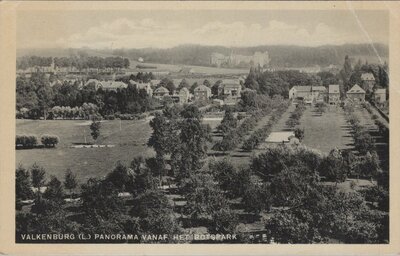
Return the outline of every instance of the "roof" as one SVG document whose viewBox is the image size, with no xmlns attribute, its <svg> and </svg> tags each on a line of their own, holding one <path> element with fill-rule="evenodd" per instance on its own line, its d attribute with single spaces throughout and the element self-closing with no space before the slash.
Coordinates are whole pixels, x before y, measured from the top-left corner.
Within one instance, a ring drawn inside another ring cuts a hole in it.
<svg viewBox="0 0 400 256">
<path fill-rule="evenodd" d="M 123 82 L 119 81 L 102 81 L 101 83 L 100 81 L 102 88 L 107 89 L 111 89 L 126 88 L 127 86 L 128 85 Z"/>
<path fill-rule="evenodd" d="M 293 131 L 286 131 L 284 132 L 272 132 L 265 141 L 271 143 L 276 143 L 289 142 L 289 138 L 295 135 Z"/>
<path fill-rule="evenodd" d="M 196 91 L 201 91 L 208 90 L 206 91 L 210 90 L 210 91 L 212 90 L 208 87 L 204 85 L 200 85 L 198 86 L 193 90 Z"/>
<path fill-rule="evenodd" d="M 239 84 L 234 84 L 230 83 L 228 84 L 223 84 L 224 88 L 241 88 L 241 85 Z"/>
<path fill-rule="evenodd" d="M 364 91 L 358 84 L 356 84 L 348 91 L 346 92 L 349 93 L 365 93 L 365 89 Z"/>
<path fill-rule="evenodd" d="M 96 84 L 100 82 L 96 79 L 89 79 L 85 84 L 85 86 L 91 84 L 91 83 L 95 83 Z"/>
<path fill-rule="evenodd" d="M 315 91 L 326 91 L 326 87 L 322 86 L 312 86 L 312 90 Z"/>
<path fill-rule="evenodd" d="M 180 94 L 182 92 L 189 93 L 189 90 L 185 87 L 184 87 L 180 89 L 179 92 Z"/>
<path fill-rule="evenodd" d="M 311 86 L 293 86 L 292 89 L 294 89 L 300 92 L 310 92 L 311 90 Z"/>
<path fill-rule="evenodd" d="M 239 84 L 240 86 L 240 79 L 224 79 L 223 78 L 222 83 L 227 84 Z"/>
<path fill-rule="evenodd" d="M 169 90 L 166 88 L 162 86 L 154 90 L 154 93 L 161 93 L 161 92 L 165 93 L 169 93 Z"/>
<path fill-rule="evenodd" d="M 340 93 L 339 85 L 337 84 L 333 84 L 329 85 L 329 93 Z"/>
<path fill-rule="evenodd" d="M 372 73 L 364 73 L 361 75 L 361 79 L 365 81 L 375 81 L 375 79 Z"/>
<path fill-rule="evenodd" d="M 378 89 L 373 93 L 378 94 L 386 94 L 386 89 L 380 88 L 382 89 Z"/>
</svg>

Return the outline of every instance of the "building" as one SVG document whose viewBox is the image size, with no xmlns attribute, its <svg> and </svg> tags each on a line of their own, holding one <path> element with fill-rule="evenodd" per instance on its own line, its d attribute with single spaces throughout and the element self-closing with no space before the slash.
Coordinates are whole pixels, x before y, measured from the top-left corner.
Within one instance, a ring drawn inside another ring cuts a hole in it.
<svg viewBox="0 0 400 256">
<path fill-rule="evenodd" d="M 163 98 L 165 95 L 169 95 L 169 90 L 162 86 L 158 88 L 153 91 L 153 97 L 159 99 Z"/>
<path fill-rule="evenodd" d="M 289 99 L 303 99 L 308 101 L 313 102 L 319 99 L 324 99 L 326 95 L 326 88 L 323 86 L 293 86 L 289 91 Z"/>
<path fill-rule="evenodd" d="M 214 65 L 218 67 L 225 66 L 231 67 L 238 66 L 243 64 L 248 65 L 254 65 L 263 67 L 269 64 L 270 60 L 269 55 L 267 51 L 263 52 L 255 52 L 253 55 L 249 56 L 233 54 L 226 56 L 222 54 L 218 53 L 213 53 L 212 52 L 210 61 L 211 65 Z"/>
<path fill-rule="evenodd" d="M 340 99 L 340 89 L 339 85 L 335 84 L 331 84 L 333 85 L 329 85 L 328 92 L 328 103 L 331 105 L 335 105 L 339 103 Z"/>
<path fill-rule="evenodd" d="M 223 91 L 223 95 L 226 97 L 230 97 L 235 99 L 240 97 L 241 89 L 241 85 L 239 80 L 235 80 L 231 79 L 231 80 L 226 79 L 221 83 Z"/>
<path fill-rule="evenodd" d="M 152 97 L 153 93 L 153 89 L 151 88 L 151 84 L 149 83 L 143 83 L 139 82 L 141 83 L 132 80 L 128 81 L 138 90 L 140 90 L 144 89 L 149 96 Z"/>
<path fill-rule="evenodd" d="M 125 82 L 117 81 L 99 81 L 96 79 L 89 79 L 85 84 L 85 86 L 94 85 L 95 90 L 97 90 L 100 88 L 107 91 L 117 91 L 118 89 L 122 89 L 127 88 L 127 84 L 123 83 Z"/>
<path fill-rule="evenodd" d="M 207 101 L 211 96 L 211 89 L 208 87 L 204 85 L 200 85 L 194 89 L 194 99 L 197 101 Z"/>
<path fill-rule="evenodd" d="M 376 103 L 382 103 L 386 102 L 386 89 L 379 89 L 375 90 L 374 94 L 374 98 Z"/>
<path fill-rule="evenodd" d="M 361 76 L 362 84 L 362 88 L 366 91 L 372 91 L 375 85 L 375 79 L 373 74 L 371 73 L 363 73 Z"/>
<path fill-rule="evenodd" d="M 185 87 L 184 87 L 179 90 L 179 98 L 180 98 L 179 102 L 182 103 L 186 103 L 188 102 L 190 98 L 190 94 L 189 90 Z"/>
<path fill-rule="evenodd" d="M 365 90 L 360 87 L 359 85 L 355 84 L 346 94 L 348 99 L 349 99 L 354 102 L 361 102 L 365 101 L 365 94 L 366 94 Z"/>
<path fill-rule="evenodd" d="M 292 131 L 285 131 L 283 132 L 271 132 L 271 133 L 265 141 L 267 143 L 281 143 L 283 144 L 292 142 L 293 144 L 295 137 L 296 139 L 294 132 Z"/>
</svg>

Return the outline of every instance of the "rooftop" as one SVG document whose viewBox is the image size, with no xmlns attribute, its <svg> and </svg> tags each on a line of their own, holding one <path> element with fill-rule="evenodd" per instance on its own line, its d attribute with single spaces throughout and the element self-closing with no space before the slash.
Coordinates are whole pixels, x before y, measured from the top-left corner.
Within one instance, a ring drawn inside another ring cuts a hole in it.
<svg viewBox="0 0 400 256">
<path fill-rule="evenodd" d="M 333 84 L 329 85 L 329 93 L 340 93 L 339 86 L 338 84 Z"/>
<path fill-rule="evenodd" d="M 265 141 L 268 143 L 276 143 L 289 142 L 289 138 L 295 135 L 293 131 L 288 131 L 284 132 L 272 132 L 269 136 Z"/>
<path fill-rule="evenodd" d="M 365 91 L 357 84 L 356 84 L 348 91 L 346 92 L 348 93 L 365 93 Z"/>
<path fill-rule="evenodd" d="M 375 79 L 372 73 L 364 73 L 361 75 L 361 79 L 364 81 L 374 81 Z"/>
</svg>

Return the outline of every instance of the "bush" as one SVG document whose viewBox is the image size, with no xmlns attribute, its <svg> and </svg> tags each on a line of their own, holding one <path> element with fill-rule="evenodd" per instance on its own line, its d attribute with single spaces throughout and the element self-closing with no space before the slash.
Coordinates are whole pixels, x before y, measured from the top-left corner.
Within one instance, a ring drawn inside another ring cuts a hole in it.
<svg viewBox="0 0 400 256">
<path fill-rule="evenodd" d="M 109 115 L 105 115 L 104 118 L 106 120 L 114 120 L 115 119 L 115 115 L 113 114 Z"/>
<path fill-rule="evenodd" d="M 38 139 L 36 135 L 16 135 L 16 146 L 29 147 L 33 147 L 37 145 L 38 143 Z"/>
<path fill-rule="evenodd" d="M 41 140 L 42 144 L 46 146 L 47 147 L 55 147 L 59 142 L 59 137 L 55 135 L 50 135 L 44 134 L 46 135 L 42 135 Z"/>
</svg>

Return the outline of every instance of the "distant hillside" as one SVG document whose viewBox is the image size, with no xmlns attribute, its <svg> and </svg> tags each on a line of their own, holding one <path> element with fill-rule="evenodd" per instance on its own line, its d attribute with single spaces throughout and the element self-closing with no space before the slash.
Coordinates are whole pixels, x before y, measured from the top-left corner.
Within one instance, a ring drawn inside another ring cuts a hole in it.
<svg viewBox="0 0 400 256">
<path fill-rule="evenodd" d="M 235 47 L 188 45 L 184 45 L 166 49 L 149 48 L 143 49 L 126 49 L 104 50 L 96 50 L 84 48 L 80 49 L 26 49 L 18 51 L 18 56 L 27 55 L 50 56 L 58 57 L 74 54 L 86 54 L 90 56 L 94 55 L 104 57 L 115 55 L 126 57 L 135 60 L 141 57 L 147 62 L 154 63 L 210 66 L 210 57 L 213 52 L 217 52 L 226 55 L 231 53 L 245 55 L 251 55 L 258 51 L 268 51 L 271 61 L 270 63 L 271 67 L 305 67 L 317 65 L 323 66 L 327 66 L 331 64 L 342 65 L 345 56 L 348 55 L 356 59 L 360 58 L 363 62 L 366 60 L 371 63 L 377 63 L 379 60 L 378 56 L 384 60 L 388 59 L 389 50 L 387 46 L 382 44 L 346 44 L 344 45 L 330 45 L 315 47 L 292 46 L 280 45 L 249 47 Z"/>
</svg>

